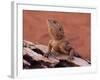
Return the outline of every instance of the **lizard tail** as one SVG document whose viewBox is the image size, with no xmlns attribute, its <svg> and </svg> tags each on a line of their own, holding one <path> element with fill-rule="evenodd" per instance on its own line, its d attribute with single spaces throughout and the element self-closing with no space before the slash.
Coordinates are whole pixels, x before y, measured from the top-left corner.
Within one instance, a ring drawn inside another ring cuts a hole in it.
<svg viewBox="0 0 100 80">
<path fill-rule="evenodd" d="M 81 58 L 88 62 L 90 65 L 91 63 L 92 62 L 88 59 L 85 59 L 77 52 L 75 52 L 74 55 L 76 57 Z"/>
</svg>

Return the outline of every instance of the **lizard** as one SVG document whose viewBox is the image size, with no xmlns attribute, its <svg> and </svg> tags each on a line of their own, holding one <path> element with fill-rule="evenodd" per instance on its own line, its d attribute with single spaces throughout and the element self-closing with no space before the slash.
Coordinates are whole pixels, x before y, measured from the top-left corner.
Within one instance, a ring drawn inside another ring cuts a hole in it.
<svg viewBox="0 0 100 80">
<path fill-rule="evenodd" d="M 74 58 L 74 56 L 76 56 L 80 57 L 79 53 L 78 55 L 77 52 L 75 52 L 74 48 L 73 48 L 69 42 L 70 41 L 67 41 L 64 34 L 64 30 L 62 25 L 56 20 L 54 19 L 48 19 L 47 21 L 48 27 L 48 31 L 49 35 L 51 38 L 51 39 L 48 44 L 48 51 L 46 55 L 44 56 L 48 56 L 47 57 L 53 53 L 56 52 L 62 54 L 66 54 L 68 56 L 68 60 L 73 60 Z"/>
</svg>

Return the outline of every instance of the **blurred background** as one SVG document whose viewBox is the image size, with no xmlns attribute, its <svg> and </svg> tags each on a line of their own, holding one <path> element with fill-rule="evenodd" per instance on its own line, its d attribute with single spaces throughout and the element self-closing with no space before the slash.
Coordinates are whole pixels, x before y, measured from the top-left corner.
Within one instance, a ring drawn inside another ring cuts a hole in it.
<svg viewBox="0 0 100 80">
<path fill-rule="evenodd" d="M 48 18 L 52 18 L 55 19 L 61 23 L 64 29 L 65 34 L 66 38 L 66 40 L 68 40 L 70 42 L 77 52 L 79 52 L 82 57 L 85 58 L 90 59 L 91 57 L 91 49 L 90 45 L 91 47 L 90 41 L 91 41 L 90 39 L 91 33 L 90 29 L 91 31 L 91 14 L 87 13 L 83 13 L 67 12 L 59 12 L 43 11 L 35 11 L 27 10 L 23 10 L 23 39 L 26 40 L 33 42 L 36 42 L 41 43 L 45 45 L 47 45 L 50 39 L 48 32 L 48 31 L 47 27 L 48 29 L 47 20 Z"/>
</svg>

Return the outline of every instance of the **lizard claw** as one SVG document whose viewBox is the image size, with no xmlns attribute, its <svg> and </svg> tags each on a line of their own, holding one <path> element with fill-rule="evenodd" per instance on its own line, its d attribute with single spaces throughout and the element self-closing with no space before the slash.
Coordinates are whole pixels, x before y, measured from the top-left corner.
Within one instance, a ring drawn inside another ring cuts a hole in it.
<svg viewBox="0 0 100 80">
<path fill-rule="evenodd" d="M 46 53 L 46 54 L 43 55 L 48 58 L 50 55 L 50 53 Z"/>
<path fill-rule="evenodd" d="M 48 53 L 44 54 L 45 55 L 43 56 L 48 58 Z"/>
<path fill-rule="evenodd" d="M 74 59 L 74 57 L 69 56 L 68 59 L 70 61 Z"/>
</svg>

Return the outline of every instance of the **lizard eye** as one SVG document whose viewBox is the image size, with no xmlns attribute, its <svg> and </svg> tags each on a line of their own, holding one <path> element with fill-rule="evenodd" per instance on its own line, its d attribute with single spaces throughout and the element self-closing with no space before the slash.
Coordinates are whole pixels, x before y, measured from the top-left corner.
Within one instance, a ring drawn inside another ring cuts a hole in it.
<svg viewBox="0 0 100 80">
<path fill-rule="evenodd" d="M 56 24 L 58 22 L 54 21 L 52 22 Z"/>
<path fill-rule="evenodd" d="M 63 29 L 59 28 L 60 31 Z"/>
</svg>

